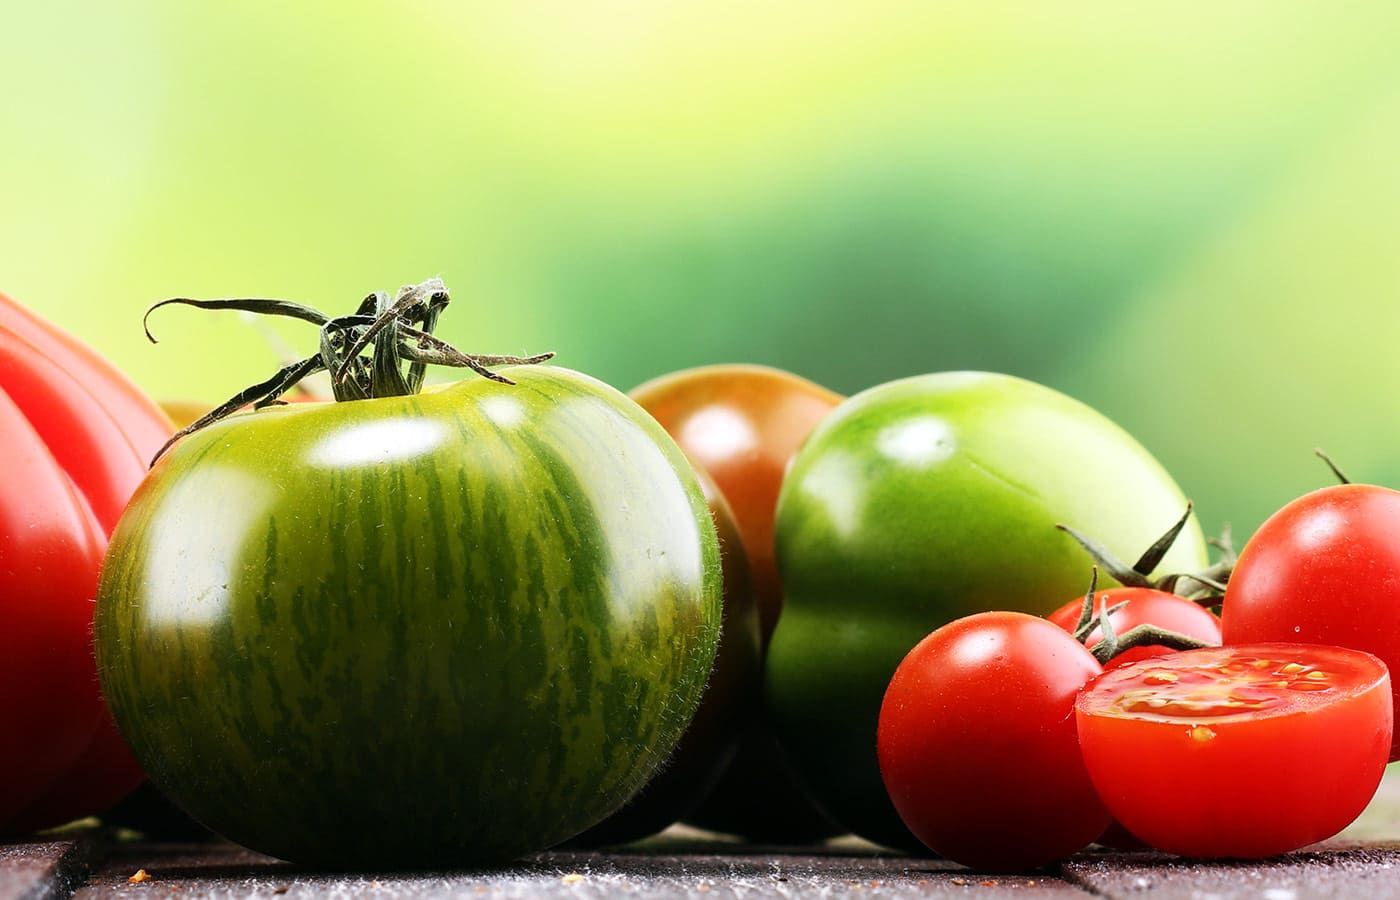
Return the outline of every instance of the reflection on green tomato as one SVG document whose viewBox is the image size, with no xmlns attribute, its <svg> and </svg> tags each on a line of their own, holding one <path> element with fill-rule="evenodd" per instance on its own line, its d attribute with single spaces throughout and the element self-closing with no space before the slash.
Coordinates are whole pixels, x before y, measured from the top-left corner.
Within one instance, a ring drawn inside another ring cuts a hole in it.
<svg viewBox="0 0 1400 900">
<path fill-rule="evenodd" d="M 937 626 L 975 612 L 1002 608 L 1046 615 L 1089 582 L 1091 559 L 1056 523 L 1065 523 L 1101 540 L 1124 559 L 1135 559 L 1180 515 L 1186 501 L 1167 473 L 1138 442 L 1094 410 L 1053 390 L 1012 376 L 957 371 L 881 384 L 846 401 L 821 423 L 799 452 L 781 491 L 777 516 L 776 549 L 785 603 L 768 658 L 768 695 L 781 742 L 818 801 L 843 825 L 871 840 L 896 846 L 918 847 L 894 812 L 879 777 L 875 737 L 881 698 L 895 667 L 910 649 Z M 1194 519 L 1162 563 L 1162 571 L 1195 571 L 1207 563 L 1204 540 Z"/>
<path fill-rule="evenodd" d="M 117 527 L 99 590 L 95 633 L 103 686 L 123 735 L 155 783 L 200 822 L 238 843 L 295 862 L 338 867 L 451 865 L 499 861 L 562 841 L 602 819 L 632 796 L 670 752 L 696 708 L 715 654 L 721 609 L 720 553 L 706 501 L 684 457 L 658 425 L 620 392 L 566 369 L 524 367 L 508 370 L 515 387 L 475 378 L 417 396 L 273 408 L 229 419 L 185 438 L 154 469 Z"/>
</svg>

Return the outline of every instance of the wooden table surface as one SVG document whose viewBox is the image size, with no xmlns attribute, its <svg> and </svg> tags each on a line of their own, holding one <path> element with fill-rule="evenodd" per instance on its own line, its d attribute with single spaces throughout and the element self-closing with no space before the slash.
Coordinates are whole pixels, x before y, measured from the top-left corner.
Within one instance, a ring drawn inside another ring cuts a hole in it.
<svg viewBox="0 0 1400 900">
<path fill-rule="evenodd" d="M 848 838 L 812 848 L 758 848 L 725 841 L 678 828 L 638 845 L 608 852 L 548 851 L 495 870 L 410 873 L 335 873 L 304 870 L 224 843 L 171 844 L 119 839 L 101 832 L 80 832 L 0 845 L 0 899 L 61 898 L 366 897 L 604 898 L 856 897 L 1013 898 L 1162 898 L 1294 900 L 1309 898 L 1400 898 L 1400 769 L 1393 767 L 1366 813 L 1339 837 L 1286 856 L 1263 861 L 1194 862 L 1151 852 L 1111 852 L 1092 848 L 1044 871 L 1022 876 L 985 875 L 939 860 L 896 855 Z"/>
</svg>

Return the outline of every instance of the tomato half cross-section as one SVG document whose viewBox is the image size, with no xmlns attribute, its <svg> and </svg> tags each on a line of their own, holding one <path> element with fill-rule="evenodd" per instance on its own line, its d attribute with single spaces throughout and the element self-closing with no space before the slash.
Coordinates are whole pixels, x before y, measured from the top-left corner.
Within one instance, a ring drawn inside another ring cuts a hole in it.
<svg viewBox="0 0 1400 900">
<path fill-rule="evenodd" d="M 120 728 L 153 781 L 199 822 L 247 847 L 300 863 L 338 867 L 456 865 L 497 862 L 560 842 L 603 819 L 636 792 L 668 755 L 696 709 L 714 658 L 721 615 L 721 570 L 716 531 L 700 487 L 675 442 L 626 395 L 586 375 L 545 365 L 502 368 L 513 384 L 476 376 L 420 393 L 268 407 L 230 416 L 186 435 L 156 464 L 116 529 L 97 597 L 96 638 L 102 680 Z M 380 305 L 387 341 L 376 345 L 374 382 L 381 381 L 397 308 Z M 406 353 L 438 346 L 416 338 L 400 342 Z"/>
<path fill-rule="evenodd" d="M 1076 704 L 1077 727 L 1085 764 L 1101 798 L 1121 825 L 1151 847 L 1185 856 L 1205 858 L 1261 858 L 1288 852 L 1333 836 L 1356 818 L 1374 795 L 1387 761 L 1393 728 L 1389 672 L 1379 659 L 1367 653 L 1325 645 L 1264 643 L 1192 650 L 1127 664 L 1108 671 L 1085 689 Z"/>
<path fill-rule="evenodd" d="M 146 470 L 148 460 L 175 429 L 167 417 L 131 382 L 85 344 L 0 294 L 0 629 L 5 645 L 0 655 L 0 756 L 5 788 L 0 791 L 0 834 L 32 831 L 103 811 L 137 786 L 144 777 L 112 725 L 101 699 L 91 647 L 92 603 L 108 535 Z"/>
</svg>

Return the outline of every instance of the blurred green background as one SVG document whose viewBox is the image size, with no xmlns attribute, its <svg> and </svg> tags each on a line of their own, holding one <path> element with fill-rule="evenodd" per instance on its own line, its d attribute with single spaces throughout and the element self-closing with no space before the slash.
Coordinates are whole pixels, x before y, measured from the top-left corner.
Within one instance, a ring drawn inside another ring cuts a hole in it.
<svg viewBox="0 0 1400 900">
<path fill-rule="evenodd" d="M 1178 477 L 1211 532 L 1228 520 L 1241 538 L 1282 502 L 1331 479 L 1310 452 L 1323 445 L 1358 479 L 1400 484 L 1394 352 L 1400 337 L 1400 5 L 1387 2 L 1179 4 L 847 4 L 330 2 L 209 4 L 156 0 L 106 4 L 6 4 L 0 12 L 0 288 L 93 343 L 158 397 L 217 401 L 271 372 L 278 360 L 265 335 L 235 314 L 169 308 L 152 320 L 161 345 L 144 342 L 139 315 L 163 296 L 283 296 L 346 312 L 368 291 L 442 275 L 455 301 L 439 332 L 469 351 L 559 351 L 558 361 L 627 388 L 665 370 L 741 359 L 778 365 L 848 394 L 892 377 L 961 367 L 1006 371 L 1044 382 L 1096 406 L 1138 436 Z M 287 322 L 274 332 L 301 352 L 314 348 L 314 328 Z"/>
</svg>

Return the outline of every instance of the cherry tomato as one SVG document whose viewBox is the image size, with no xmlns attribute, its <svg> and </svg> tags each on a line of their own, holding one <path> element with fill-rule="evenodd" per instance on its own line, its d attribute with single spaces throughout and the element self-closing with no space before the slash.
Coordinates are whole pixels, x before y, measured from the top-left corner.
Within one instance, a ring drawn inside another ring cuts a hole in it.
<svg viewBox="0 0 1400 900">
<path fill-rule="evenodd" d="M 962 618 L 939 628 L 914 647 L 895 671 L 881 706 L 877 743 L 881 774 L 895 808 L 912 833 L 939 854 L 976 869 L 1010 871 L 1027 869 L 1067 856 L 1096 839 L 1111 821 L 1088 778 L 1080 754 L 1072 713 L 1077 693 L 1102 670 L 1091 654 L 1070 635 L 1045 619 L 1017 612 L 987 612 Z"/>
<path fill-rule="evenodd" d="M 1319 645 L 1268 643 L 1190 650 L 1111 669 L 1087 687 L 1076 704 L 1077 727 L 1085 764 L 1101 798 L 1124 828 L 1154 848 L 1187 856 L 1257 858 L 1281 854 L 1332 836 L 1352 821 L 1372 798 L 1385 767 L 1392 736 L 1391 682 L 1384 663 L 1368 653 Z"/>
<path fill-rule="evenodd" d="M 1094 614 L 1100 617 L 1106 609 L 1125 604 L 1109 616 L 1114 633 L 1120 636 L 1139 626 L 1151 626 L 1180 634 L 1213 645 L 1221 644 L 1220 621 L 1214 613 L 1199 604 L 1175 594 L 1150 588 L 1116 588 L 1095 593 Z M 1149 644 L 1124 651 L 1105 663 L 1105 668 L 1114 668 L 1127 662 L 1178 652 L 1173 648 Z M 1082 598 L 1067 603 L 1046 618 L 1072 634 L 1081 616 L 1084 603 Z M 1086 637 L 1085 646 L 1092 649 L 1102 641 L 1102 628 L 1095 627 Z"/>
<path fill-rule="evenodd" d="M 1375 654 L 1393 670 L 1400 670 L 1400 492 L 1372 485 L 1346 484 L 1319 489 L 1289 503 L 1264 522 L 1243 548 L 1228 583 L 1222 606 L 1222 634 L 1226 645 L 1264 641 L 1292 641 L 1344 646 Z M 1390 760 L 1400 759 L 1399 742 L 1390 748 Z M 1400 715 L 1400 699 L 1393 698 L 1393 715 Z"/>
</svg>

